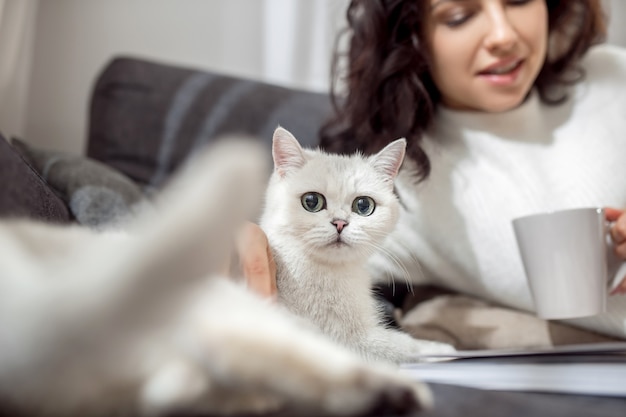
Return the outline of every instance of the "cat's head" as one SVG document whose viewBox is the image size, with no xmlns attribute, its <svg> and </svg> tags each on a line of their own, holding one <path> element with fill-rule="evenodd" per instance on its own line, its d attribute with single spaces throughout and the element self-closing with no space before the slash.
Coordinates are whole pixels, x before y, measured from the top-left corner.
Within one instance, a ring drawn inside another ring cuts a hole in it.
<svg viewBox="0 0 626 417">
<path fill-rule="evenodd" d="M 399 139 L 391 143 L 378 153 L 373 156 L 328 154 L 319 150 L 303 149 L 291 133 L 280 127 L 274 132 L 273 145 L 274 172 L 268 188 L 265 210 L 262 223 L 271 239 L 285 247 L 290 244 L 292 249 L 321 262 L 340 263 L 364 259 L 379 248 L 380 244 L 397 223 L 399 204 L 393 189 L 393 181 L 398 173 L 405 154 L 406 140 Z"/>
</svg>

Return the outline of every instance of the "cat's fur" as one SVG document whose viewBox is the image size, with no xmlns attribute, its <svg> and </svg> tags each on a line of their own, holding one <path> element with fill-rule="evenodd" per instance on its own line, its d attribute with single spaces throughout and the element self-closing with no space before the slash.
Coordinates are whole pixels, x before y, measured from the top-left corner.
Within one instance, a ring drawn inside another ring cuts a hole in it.
<svg viewBox="0 0 626 417">
<path fill-rule="evenodd" d="M 393 183 L 404 158 L 406 143 L 404 139 L 395 140 L 374 156 L 328 154 L 318 150 L 303 149 L 293 135 L 285 129 L 278 128 L 274 134 L 273 147 L 274 170 L 266 195 L 266 205 L 260 224 L 267 235 L 276 261 L 279 302 L 295 314 L 308 319 L 334 340 L 358 353 L 368 360 L 397 362 L 418 360 L 420 354 L 452 352 L 453 348 L 447 344 L 415 339 L 402 332 L 386 328 L 381 323 L 381 315 L 371 291 L 371 281 L 365 266 L 370 255 L 379 249 L 383 240 L 396 224 L 399 211 L 399 203 L 394 193 Z M 300 198 L 312 192 L 325 196 L 325 206 L 315 213 L 306 210 Z M 352 209 L 353 202 L 360 197 L 371 197 L 376 204 L 372 214 L 362 216 Z"/>
<path fill-rule="evenodd" d="M 153 213 L 144 213 L 128 234 L 97 233 L 79 227 L 57 226 L 22 220 L 1 220 L 0 230 L 0 408 L 10 406 L 31 416 L 91 416 L 160 415 L 176 410 L 234 413 L 271 411 L 286 407 L 314 414 L 360 414 L 381 406 L 393 412 L 407 412 L 429 403 L 429 393 L 424 385 L 405 379 L 391 369 L 362 362 L 360 358 L 323 337 L 300 327 L 291 315 L 247 291 L 243 286 L 221 277 L 219 273 L 228 262 L 233 229 L 260 203 L 267 176 L 264 153 L 253 144 L 230 141 L 230 145 L 197 158 L 164 192 Z"/>
</svg>

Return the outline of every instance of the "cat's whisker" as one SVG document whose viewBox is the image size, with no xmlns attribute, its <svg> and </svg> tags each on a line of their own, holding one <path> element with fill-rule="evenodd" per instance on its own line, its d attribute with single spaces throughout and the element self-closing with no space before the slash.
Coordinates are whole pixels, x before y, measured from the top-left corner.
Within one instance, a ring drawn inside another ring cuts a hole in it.
<svg viewBox="0 0 626 417">
<path fill-rule="evenodd" d="M 408 270 L 400 260 L 400 259 L 382 245 L 373 245 L 379 253 L 385 256 L 393 262 L 398 268 L 402 272 L 401 277 L 397 277 L 389 271 L 387 271 L 387 276 L 390 280 L 392 284 L 392 289 L 395 294 L 395 283 L 398 278 L 403 278 L 407 287 L 411 294 L 415 293 L 414 292 L 413 283 L 410 274 Z"/>
<path fill-rule="evenodd" d="M 411 290 L 412 292 L 412 287 L 411 287 L 413 280 L 409 271 L 400 260 L 397 255 L 395 255 L 381 243 L 375 243 L 383 240 L 387 235 L 387 233 L 380 231 L 374 231 L 370 233 L 377 238 L 371 245 L 374 249 L 371 253 L 381 252 L 388 258 L 402 271 L 402 276 Z"/>
<path fill-rule="evenodd" d="M 408 246 L 398 239 L 395 243 L 401 246 L 403 250 L 403 253 L 408 254 L 410 259 L 412 263 L 416 268 L 416 276 L 412 276 L 411 282 L 427 282 L 427 277 L 422 266 L 421 262 L 415 253 L 407 247 Z"/>
<path fill-rule="evenodd" d="M 413 274 L 409 273 L 405 267 L 405 279 L 410 282 L 407 283 L 411 285 L 416 282 L 426 282 L 427 278 L 420 261 L 415 252 L 408 247 L 404 242 L 399 239 L 394 240 L 394 244 L 399 245 L 402 249 L 402 254 L 408 255 L 411 265 L 415 267 Z M 382 237 L 386 236 L 387 234 L 383 232 L 379 232 L 377 236 Z M 388 251 L 389 255 L 395 257 L 394 261 L 400 258 Z"/>
</svg>

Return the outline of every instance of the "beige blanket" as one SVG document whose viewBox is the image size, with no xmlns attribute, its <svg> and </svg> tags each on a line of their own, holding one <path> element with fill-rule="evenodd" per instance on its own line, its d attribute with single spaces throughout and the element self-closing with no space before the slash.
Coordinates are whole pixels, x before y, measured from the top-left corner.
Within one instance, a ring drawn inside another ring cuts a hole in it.
<svg viewBox="0 0 626 417">
<path fill-rule="evenodd" d="M 541 319 L 528 313 L 493 305 L 477 299 L 462 295 L 454 294 L 431 287 L 416 287 L 413 295 L 407 296 L 403 308 L 396 311 L 396 320 L 403 329 L 415 337 L 440 341 L 452 344 L 458 349 L 487 349 L 533 347 L 548 347 L 565 344 L 608 342 L 618 340 L 606 336 L 580 329 L 558 322 Z"/>
</svg>

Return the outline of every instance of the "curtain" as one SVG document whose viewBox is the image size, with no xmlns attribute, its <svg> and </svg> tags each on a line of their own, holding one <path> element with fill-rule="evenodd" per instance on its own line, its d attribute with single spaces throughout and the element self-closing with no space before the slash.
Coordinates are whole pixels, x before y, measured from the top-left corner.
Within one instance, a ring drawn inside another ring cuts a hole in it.
<svg viewBox="0 0 626 417">
<path fill-rule="evenodd" d="M 263 22 L 263 78 L 270 80 L 277 80 L 310 90 L 327 91 L 329 87 L 331 56 L 337 31 L 345 26 L 345 11 L 349 0 L 265 0 Z"/>
<path fill-rule="evenodd" d="M 22 135 L 25 125 L 25 112 L 29 78 L 35 14 L 36 10 L 37 0 L 0 0 L 0 130 L 5 136 L 16 135 Z"/>
</svg>

